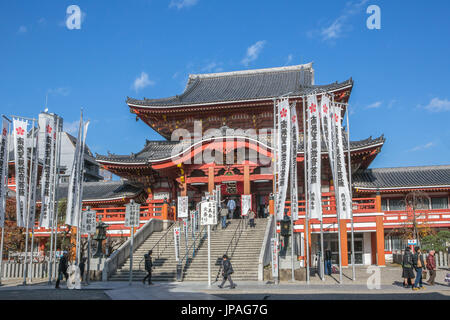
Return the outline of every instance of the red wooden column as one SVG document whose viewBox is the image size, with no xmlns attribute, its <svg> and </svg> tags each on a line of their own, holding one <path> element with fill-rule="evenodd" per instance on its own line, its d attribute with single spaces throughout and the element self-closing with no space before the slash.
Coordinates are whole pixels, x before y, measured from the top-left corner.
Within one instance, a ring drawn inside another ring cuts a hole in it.
<svg viewBox="0 0 450 320">
<path fill-rule="evenodd" d="M 210 167 L 208 167 L 208 191 L 211 195 L 214 189 L 214 167 L 212 166 Z"/>
<path fill-rule="evenodd" d="M 384 241 L 384 233 L 383 216 L 376 216 L 376 241 L 377 261 L 377 265 L 380 266 L 385 266 L 385 262 Z"/>
<path fill-rule="evenodd" d="M 347 225 L 348 219 L 341 219 L 340 222 L 340 232 L 341 244 L 341 248 L 342 266 L 348 266 L 348 250 L 347 231 Z"/>
</svg>

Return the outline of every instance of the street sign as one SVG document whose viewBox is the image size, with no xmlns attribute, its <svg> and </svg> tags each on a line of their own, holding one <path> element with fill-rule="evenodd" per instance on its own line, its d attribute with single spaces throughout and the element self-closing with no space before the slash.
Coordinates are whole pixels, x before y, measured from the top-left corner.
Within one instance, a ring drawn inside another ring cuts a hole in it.
<svg viewBox="0 0 450 320">
<path fill-rule="evenodd" d="M 417 239 L 409 239 L 408 241 L 408 245 L 416 245 L 417 243 Z"/>
<path fill-rule="evenodd" d="M 201 203 L 201 225 L 216 225 L 217 223 L 217 205 L 215 201 L 204 201 L 202 202 Z"/>
<path fill-rule="evenodd" d="M 178 199 L 178 208 L 177 217 L 180 218 L 188 218 L 188 196 L 179 196 Z"/>
<path fill-rule="evenodd" d="M 125 227 L 139 227 L 140 223 L 140 204 L 135 203 L 132 199 L 129 204 L 125 205 L 126 209 L 125 216 L 125 224 L 124 222 Z"/>
<path fill-rule="evenodd" d="M 175 251 L 175 255 L 176 261 L 179 261 L 179 251 L 180 237 L 180 233 L 181 231 L 179 227 L 177 227 L 173 229 L 174 231 L 174 239 Z"/>
<path fill-rule="evenodd" d="M 242 195 L 241 198 L 241 209 L 242 207 L 241 214 L 242 216 L 246 216 L 248 215 L 248 211 L 252 208 L 251 201 L 252 203 L 251 195 Z"/>
<path fill-rule="evenodd" d="M 81 234 L 95 234 L 96 228 L 96 211 L 92 210 L 87 210 L 82 212 L 81 221 Z"/>
</svg>

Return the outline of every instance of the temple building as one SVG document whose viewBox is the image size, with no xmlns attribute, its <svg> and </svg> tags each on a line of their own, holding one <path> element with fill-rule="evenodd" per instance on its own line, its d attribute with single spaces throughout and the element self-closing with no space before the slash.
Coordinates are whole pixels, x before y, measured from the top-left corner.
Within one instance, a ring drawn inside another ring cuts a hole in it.
<svg viewBox="0 0 450 320">
<path fill-rule="evenodd" d="M 178 196 L 188 196 L 191 208 L 207 193 L 220 187 L 222 199 L 234 199 L 238 205 L 238 215 L 242 195 L 251 195 L 253 209 L 259 214 L 267 205 L 273 215 L 273 196 L 274 190 L 272 130 L 274 126 L 274 101 L 283 96 L 296 105 L 300 135 L 297 162 L 299 202 L 299 218 L 294 224 L 296 256 L 303 264 L 306 256 L 306 237 L 309 237 L 310 252 L 313 257 L 318 252 L 320 223 L 314 219 L 310 221 L 310 230 L 305 230 L 305 217 L 303 132 L 304 96 L 320 90 L 326 91 L 344 106 L 349 102 L 354 83 L 352 79 L 328 84 L 316 85 L 312 63 L 303 65 L 243 71 L 190 75 L 183 93 L 171 97 L 156 99 L 126 99 L 129 111 L 160 135 L 162 139 L 150 141 L 142 137 L 144 147 L 127 155 L 96 155 L 95 161 L 104 169 L 120 177 L 122 181 L 102 181 L 86 183 L 83 191 L 83 206 L 92 206 L 104 223 L 109 224 L 108 232 L 109 236 L 130 236 L 130 229 L 124 227 L 124 205 L 132 199 L 141 203 L 141 226 L 150 219 L 176 220 L 176 201 Z M 413 192 L 427 193 L 429 206 L 416 209 L 424 214 L 422 220 L 435 230 L 450 228 L 450 165 L 400 168 L 371 168 L 371 163 L 380 152 L 386 140 L 383 136 L 350 142 L 347 150 L 348 137 L 344 134 L 345 164 L 350 153 L 352 181 L 356 265 L 384 265 L 391 257 L 392 251 L 404 248 L 406 242 L 398 233 L 399 228 L 409 225 L 411 210 L 405 203 L 405 197 Z M 338 258 L 338 222 L 336 216 L 336 202 L 328 153 L 323 147 L 321 156 L 323 219 L 325 248 L 330 247 L 335 264 Z M 350 260 L 350 220 L 340 220 L 342 265 L 347 266 Z M 64 198 L 67 193 L 67 184 L 61 184 L 58 199 Z M 37 229 L 36 236 L 48 237 L 48 230 Z M 14 170 L 10 167 L 10 185 L 13 189 Z M 287 209 L 292 205 L 287 201 Z"/>
</svg>

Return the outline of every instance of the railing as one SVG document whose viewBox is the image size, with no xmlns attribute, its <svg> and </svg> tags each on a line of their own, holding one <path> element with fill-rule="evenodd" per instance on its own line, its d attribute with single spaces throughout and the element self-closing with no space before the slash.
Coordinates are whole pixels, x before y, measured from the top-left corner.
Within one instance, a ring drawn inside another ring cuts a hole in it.
<svg viewBox="0 0 450 320">
<path fill-rule="evenodd" d="M 264 278 L 264 267 L 270 263 L 271 259 L 271 240 L 273 232 L 274 226 L 273 219 L 273 215 L 270 215 L 268 219 L 264 238 L 260 253 L 258 264 L 258 280 L 263 282 Z"/>
<path fill-rule="evenodd" d="M 171 234 L 175 225 L 175 223 L 172 223 L 163 235 L 150 250 L 151 250 L 153 254 L 156 248 L 157 254 L 156 259 L 154 260 L 159 259 L 160 256 L 164 251 L 167 247 L 169 245 L 173 242 L 173 237 L 170 238 L 169 243 L 167 242 L 168 240 L 167 239 Z M 139 265 L 139 270 L 143 270 L 141 266 L 145 259 L 145 257 L 144 257 L 140 260 Z M 160 249 L 160 244 L 161 246 L 164 239 L 164 246 L 161 251 Z"/>
<path fill-rule="evenodd" d="M 1 279 L 5 280 L 6 279 L 12 279 L 23 278 L 24 266 L 23 262 L 3 262 L 1 267 L 2 272 Z M 31 274 L 33 279 L 41 278 L 40 279 L 48 277 L 48 262 L 39 262 L 37 263 L 33 263 L 32 268 L 28 265 L 28 272 L 27 279 Z"/>
<path fill-rule="evenodd" d="M 194 241 L 188 249 L 184 256 L 180 259 L 177 265 L 177 281 L 182 281 L 182 273 L 186 268 L 188 263 L 189 261 L 190 263 L 195 256 L 195 252 L 196 238 L 194 235 Z M 197 249 L 197 250 L 207 237 L 207 235 L 206 230 L 207 226 L 203 226 L 199 233 L 200 237 L 198 238 Z M 192 258 L 189 258 L 189 254 L 192 249 L 193 255 L 192 253 Z M 184 266 L 183 265 L 183 261 L 185 261 Z M 203 236 L 200 235 L 203 233 Z"/>
<path fill-rule="evenodd" d="M 353 198 L 352 203 L 352 208 L 354 213 L 363 213 L 376 212 L 375 198 Z M 330 214 L 336 214 L 336 206 L 335 193 L 322 193 L 322 209 L 324 215 Z M 298 203 L 298 208 L 299 212 L 304 214 L 305 210 L 305 200 L 299 200 Z M 290 216 L 291 201 L 286 201 L 286 208 L 289 209 L 288 215 Z"/>
<path fill-rule="evenodd" d="M 102 280 L 107 281 L 108 279 L 126 260 L 129 257 L 131 248 L 131 236 L 127 241 L 122 244 L 117 250 L 113 252 L 110 256 L 105 262 L 104 268 L 102 271 Z M 139 247 L 153 232 L 158 232 L 162 231 L 163 227 L 163 221 L 156 219 L 151 219 L 142 227 L 138 230 L 134 236 L 134 249 Z"/>
<path fill-rule="evenodd" d="M 239 242 L 240 236 L 241 238 L 242 233 L 246 226 L 247 219 L 243 218 L 241 219 L 240 219 L 235 231 L 225 252 L 225 256 L 226 255 L 231 259 Z M 224 265 L 220 264 L 220 267 L 216 276 L 215 281 L 219 280 L 220 274 L 223 266 Z M 217 259 L 221 261 L 223 260 L 219 259 Z"/>
<path fill-rule="evenodd" d="M 125 217 L 125 206 L 120 207 L 98 208 L 90 208 L 97 212 L 97 217 L 101 217 L 103 222 L 107 223 L 109 221 L 124 221 Z M 140 209 L 140 221 L 147 221 L 151 219 L 163 219 L 162 215 L 163 203 L 159 204 L 142 205 Z"/>
<path fill-rule="evenodd" d="M 449 267 L 448 254 L 449 253 L 445 252 L 439 251 L 441 252 L 436 252 L 434 257 L 436 264 L 436 268 L 447 268 Z M 394 250 L 392 253 L 394 263 L 402 265 L 404 250 Z M 423 258 L 425 262 L 426 260 L 427 254 L 423 253 Z"/>
<path fill-rule="evenodd" d="M 450 209 L 428 209 L 424 210 L 416 210 L 416 221 L 418 224 L 429 223 L 433 224 L 433 226 L 438 226 L 440 223 L 446 225 L 450 225 Z M 385 211 L 384 220 L 384 228 L 395 228 L 401 225 L 412 225 L 413 221 L 413 214 L 412 210 L 397 210 L 393 211 Z"/>
</svg>

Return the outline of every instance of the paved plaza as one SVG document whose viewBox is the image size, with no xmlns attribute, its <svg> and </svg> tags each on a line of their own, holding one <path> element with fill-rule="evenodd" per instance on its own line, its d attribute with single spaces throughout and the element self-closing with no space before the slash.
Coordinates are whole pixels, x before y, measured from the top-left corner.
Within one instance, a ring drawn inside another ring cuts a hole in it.
<svg viewBox="0 0 450 320">
<path fill-rule="evenodd" d="M 448 270 L 439 270 L 436 279 L 436 285 L 430 286 L 425 283 L 425 289 L 416 292 L 402 287 L 400 276 L 402 268 L 390 266 L 380 269 L 381 280 L 380 289 L 368 289 L 367 280 L 370 275 L 364 267 L 356 268 L 356 281 L 351 281 L 352 267 L 343 270 L 343 284 L 338 284 L 339 274 L 326 277 L 326 281 L 321 281 L 317 276 L 311 277 L 309 286 L 305 281 L 285 282 L 276 285 L 269 281 L 260 282 L 256 281 L 239 281 L 235 290 L 231 290 L 228 286 L 223 289 L 218 288 L 218 282 L 213 283 L 210 288 L 206 282 L 155 282 L 153 286 L 144 285 L 139 281 L 134 281 L 131 286 L 125 281 L 94 282 L 85 286 L 80 290 L 68 290 L 63 281 L 60 289 L 54 289 L 54 285 L 48 285 L 47 280 L 34 280 L 32 285 L 22 286 L 22 280 L 3 280 L 0 289 L 0 300 L 323 300 L 450 300 L 450 286 L 443 280 Z"/>
</svg>

